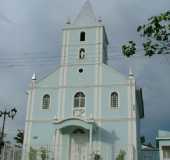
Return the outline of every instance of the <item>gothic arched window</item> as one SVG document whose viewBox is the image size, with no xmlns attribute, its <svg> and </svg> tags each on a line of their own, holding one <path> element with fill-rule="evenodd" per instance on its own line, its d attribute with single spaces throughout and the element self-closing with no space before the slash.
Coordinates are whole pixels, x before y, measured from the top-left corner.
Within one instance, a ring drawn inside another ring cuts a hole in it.
<svg viewBox="0 0 170 160">
<path fill-rule="evenodd" d="M 42 109 L 49 109 L 50 101 L 50 95 L 47 94 L 43 96 L 43 100 Z"/>
<path fill-rule="evenodd" d="M 111 95 L 111 108 L 118 108 L 118 93 L 116 92 L 112 92 Z"/>
<path fill-rule="evenodd" d="M 75 94 L 74 99 L 74 108 L 81 108 L 85 107 L 85 96 L 83 92 L 79 92 Z"/>
<path fill-rule="evenodd" d="M 80 33 L 80 41 L 85 41 L 85 32 L 84 31 Z"/>
</svg>

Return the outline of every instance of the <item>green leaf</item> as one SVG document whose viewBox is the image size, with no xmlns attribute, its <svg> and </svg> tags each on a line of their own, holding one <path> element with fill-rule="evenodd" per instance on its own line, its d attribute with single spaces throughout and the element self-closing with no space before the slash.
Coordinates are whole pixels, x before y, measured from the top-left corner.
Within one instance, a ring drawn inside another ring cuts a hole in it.
<svg viewBox="0 0 170 160">
<path fill-rule="evenodd" d="M 170 48 L 170 45 L 168 46 L 170 43 L 170 10 L 167 11 L 162 13 L 161 13 L 158 15 L 148 18 L 148 22 L 142 25 L 139 25 L 137 28 L 137 32 L 140 32 L 140 36 L 145 38 L 144 39 L 143 45 L 143 49 L 145 52 L 145 56 L 149 56 L 149 57 L 155 54 L 170 54 L 168 49 Z M 136 43 L 132 41 L 130 41 L 126 43 L 128 44 L 123 45 L 122 48 L 122 52 L 124 56 L 129 57 L 135 54 L 136 54 Z M 166 48 L 161 48 L 164 47 Z"/>
<path fill-rule="evenodd" d="M 139 27 L 138 25 L 137 32 L 140 32 L 142 28 L 141 24 Z"/>
</svg>

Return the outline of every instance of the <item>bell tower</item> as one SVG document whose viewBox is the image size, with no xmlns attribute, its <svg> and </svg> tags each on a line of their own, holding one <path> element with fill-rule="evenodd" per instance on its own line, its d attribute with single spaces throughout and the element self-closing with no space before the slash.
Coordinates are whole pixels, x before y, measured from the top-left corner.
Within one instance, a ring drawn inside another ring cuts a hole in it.
<svg viewBox="0 0 170 160">
<path fill-rule="evenodd" d="M 73 65 L 92 64 L 107 63 L 107 51 L 108 41 L 104 26 L 102 23 L 101 19 L 97 20 L 93 11 L 90 1 L 86 1 L 80 12 L 74 21 L 72 22 L 69 20 L 66 24 L 63 30 L 62 54 L 61 65 Z"/>
</svg>

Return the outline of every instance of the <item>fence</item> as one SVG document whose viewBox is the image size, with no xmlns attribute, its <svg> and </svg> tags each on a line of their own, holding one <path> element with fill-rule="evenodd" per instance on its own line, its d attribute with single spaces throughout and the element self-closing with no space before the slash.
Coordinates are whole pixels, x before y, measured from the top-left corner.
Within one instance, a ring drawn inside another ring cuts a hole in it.
<svg viewBox="0 0 170 160">
<path fill-rule="evenodd" d="M 30 147 L 29 149 L 29 153 L 27 150 L 28 148 L 25 147 L 25 151 L 24 152 L 26 153 L 26 157 L 29 157 L 29 160 L 54 160 L 54 146 L 46 145 L 41 145 L 43 146 L 38 146 Z"/>
<path fill-rule="evenodd" d="M 0 157 L 0 160 L 21 160 L 22 152 L 22 148 L 21 147 L 9 144 L 5 144 L 3 148 L 2 149 Z"/>
<path fill-rule="evenodd" d="M 42 145 L 44 146 L 39 146 L 29 147 L 29 149 L 28 152 L 25 152 L 27 157 L 26 159 L 33 160 L 48 160 L 61 159 L 60 154 L 59 154 L 61 150 L 64 150 L 64 152 L 68 152 L 65 149 L 65 147 L 56 147 L 49 145 Z M 6 143 L 2 150 L 0 158 L 0 160 L 21 160 L 22 158 L 22 148 L 18 146 L 7 144 Z M 89 152 L 89 150 L 86 150 L 86 147 L 84 150 L 80 150 L 79 148 L 75 148 L 72 151 L 72 158 L 70 157 L 68 157 L 75 160 L 79 159 L 77 160 L 104 160 L 104 159 L 100 157 L 100 156 L 101 155 L 96 152 Z M 144 150 L 140 151 L 140 159 L 137 160 L 160 160 L 160 159 L 159 152 L 159 150 L 153 150 L 155 149 L 151 150 Z M 165 150 L 163 153 L 163 159 L 161 159 L 162 160 L 170 160 L 170 150 Z M 110 157 L 111 158 L 107 158 L 107 160 L 109 159 L 114 160 L 116 159 Z M 76 149 L 79 151 L 76 154 Z M 26 147 L 25 147 L 26 151 L 28 148 Z M 105 151 L 107 154 L 107 149 Z M 123 159 L 126 160 L 126 158 Z"/>
<path fill-rule="evenodd" d="M 61 146 L 43 145 L 36 145 L 29 147 L 25 147 L 25 159 L 30 160 L 55 160 L 53 159 L 61 160 L 65 159 L 74 160 L 127 160 L 127 155 L 128 151 L 127 148 L 121 151 L 114 152 L 112 149 L 113 156 L 109 156 L 109 152 L 108 148 L 104 148 L 106 149 L 100 154 L 100 152 L 96 150 L 94 150 L 94 146 L 92 150 L 88 147 L 86 147 L 84 148 L 78 145 L 74 146 L 72 149 L 68 150 L 68 146 Z M 144 150 L 140 151 L 140 156 L 138 160 L 159 160 L 159 150 Z"/>
<path fill-rule="evenodd" d="M 85 147 L 83 148 L 79 146 L 76 146 L 70 150 L 67 150 L 68 147 L 61 146 L 57 146 L 45 145 L 36 145 L 29 147 L 29 150 L 28 147 L 23 147 L 25 148 L 24 155 L 25 159 L 34 160 L 46 160 L 63 159 L 63 155 L 66 160 L 68 155 L 67 152 L 69 151 L 71 153 L 69 159 L 80 160 L 91 160 L 90 156 L 95 156 L 89 154 L 91 153 L 89 147 Z"/>
</svg>

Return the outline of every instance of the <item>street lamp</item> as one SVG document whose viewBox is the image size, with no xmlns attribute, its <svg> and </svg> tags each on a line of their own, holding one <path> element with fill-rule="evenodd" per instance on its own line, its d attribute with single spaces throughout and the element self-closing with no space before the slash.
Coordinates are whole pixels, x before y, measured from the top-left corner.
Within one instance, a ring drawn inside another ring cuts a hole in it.
<svg viewBox="0 0 170 160">
<path fill-rule="evenodd" d="M 3 117 L 3 124 L 1 132 L 0 141 L 0 153 L 1 155 L 1 150 L 4 144 L 3 139 L 4 135 L 4 131 L 6 119 L 7 117 L 12 119 L 12 121 L 15 116 L 17 112 L 18 111 L 14 108 L 10 110 L 6 110 L 6 109 L 3 111 L 0 110 L 0 117 Z"/>
</svg>

